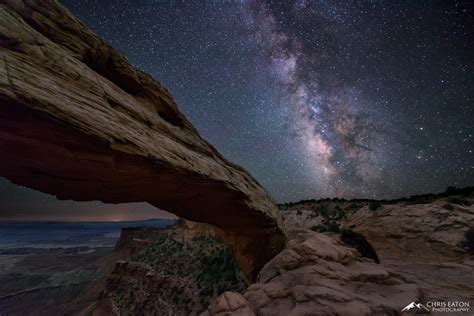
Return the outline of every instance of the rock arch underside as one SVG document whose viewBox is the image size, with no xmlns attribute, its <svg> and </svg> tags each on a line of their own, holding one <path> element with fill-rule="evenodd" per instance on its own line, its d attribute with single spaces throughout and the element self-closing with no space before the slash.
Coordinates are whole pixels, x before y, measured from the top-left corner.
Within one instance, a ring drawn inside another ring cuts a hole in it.
<svg viewBox="0 0 474 316">
<path fill-rule="evenodd" d="M 55 0 L 0 0 L 0 174 L 17 184 L 54 195 L 61 199 L 71 199 L 79 201 L 98 200 L 110 203 L 116 203 L 144 201 L 190 220 L 212 224 L 217 227 L 225 242 L 233 249 L 241 268 L 253 280 L 263 265 L 284 247 L 285 235 L 281 218 L 277 208 L 263 188 L 243 169 L 229 162 L 201 137 L 193 126 L 179 111 L 169 92 L 150 76 L 133 68 L 125 57 L 97 36 Z"/>
</svg>

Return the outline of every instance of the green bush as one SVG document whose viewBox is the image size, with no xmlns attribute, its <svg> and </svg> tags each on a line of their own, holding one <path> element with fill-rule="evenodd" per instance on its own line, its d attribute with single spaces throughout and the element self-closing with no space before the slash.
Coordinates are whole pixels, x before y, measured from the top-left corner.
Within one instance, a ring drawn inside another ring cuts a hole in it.
<svg viewBox="0 0 474 316">
<path fill-rule="evenodd" d="M 381 203 L 377 201 L 374 201 L 369 203 L 369 208 L 370 210 L 375 212 L 378 209 L 382 207 L 382 204 Z"/>
<path fill-rule="evenodd" d="M 462 196 L 449 196 L 447 200 L 449 203 L 461 205 L 470 206 L 471 204 L 471 202 L 466 198 Z"/>
<path fill-rule="evenodd" d="M 214 237 L 206 236 L 194 237 L 191 242 L 169 236 L 160 236 L 151 244 L 133 258 L 133 260 L 147 263 L 159 273 L 177 277 L 186 284 L 181 288 L 174 287 L 164 291 L 162 298 L 177 305 L 181 314 L 190 314 L 187 307 L 192 305 L 193 313 L 204 310 L 211 299 L 225 291 L 243 292 L 247 287 L 247 283 L 243 275 L 240 271 L 229 249 Z"/>
<path fill-rule="evenodd" d="M 322 220 L 322 224 L 313 226 L 312 230 L 319 232 L 340 232 L 339 226 L 339 222 L 347 217 L 346 211 L 342 209 L 340 205 L 335 205 L 332 209 L 330 203 L 322 203 L 314 206 L 313 211 L 314 216 L 311 217 L 321 216 Z"/>
<path fill-rule="evenodd" d="M 330 232 L 338 233 L 340 232 L 340 228 L 338 224 L 334 222 L 330 222 L 326 224 L 327 230 Z"/>
<path fill-rule="evenodd" d="M 350 210 L 357 210 L 363 207 L 363 205 L 358 203 L 352 202 L 354 203 L 352 203 L 345 209 Z"/>
<path fill-rule="evenodd" d="M 329 205 L 326 203 L 319 203 L 315 205 L 314 204 L 310 218 L 314 218 L 318 216 L 326 217 L 329 212 L 330 212 Z"/>
<path fill-rule="evenodd" d="M 428 204 L 432 203 L 435 199 L 436 197 L 433 195 L 424 195 L 420 196 L 413 196 L 409 198 L 408 199 L 407 204 L 409 205 L 424 204 Z"/>
<path fill-rule="evenodd" d="M 339 221 L 347 218 L 347 213 L 338 205 L 332 213 L 331 215 L 331 219 L 337 221 Z"/>
</svg>

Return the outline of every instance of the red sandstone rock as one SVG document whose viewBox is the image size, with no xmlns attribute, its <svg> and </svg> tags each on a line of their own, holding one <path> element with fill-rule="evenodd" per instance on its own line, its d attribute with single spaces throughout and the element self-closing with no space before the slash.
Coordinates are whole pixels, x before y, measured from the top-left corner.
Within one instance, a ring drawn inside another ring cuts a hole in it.
<svg viewBox="0 0 474 316">
<path fill-rule="evenodd" d="M 257 283 L 250 285 L 243 296 L 245 300 L 239 298 L 239 306 L 248 307 L 249 313 L 244 315 L 252 315 L 251 313 L 264 316 L 289 315 L 397 315 L 407 302 L 416 301 L 420 298 L 421 292 L 415 283 L 407 281 L 404 277 L 366 259 L 360 257 L 355 250 L 344 245 L 336 235 L 326 235 L 303 229 L 296 229 L 289 232 L 289 240 L 286 248 L 269 262 L 265 266 L 260 272 Z M 237 313 L 231 307 L 221 303 L 224 299 L 221 295 L 212 302 L 206 315 L 243 315 Z M 216 306 L 220 306 L 219 313 L 212 313 Z M 238 295 L 237 293 L 223 293 L 227 296 Z"/>
<path fill-rule="evenodd" d="M 55 195 L 60 199 L 93 200 L 115 203 L 145 201 L 190 220 L 209 223 L 222 229 L 221 234 L 234 251 L 241 266 L 249 277 L 255 277 L 261 267 L 284 247 L 285 237 L 279 212 L 265 190 L 243 169 L 224 159 L 211 145 L 201 138 L 195 128 L 179 111 L 169 92 L 150 76 L 132 67 L 124 56 L 98 37 L 55 0 L 2 0 L 0 4 L 0 160 L 0 174 L 17 184 Z"/>
</svg>

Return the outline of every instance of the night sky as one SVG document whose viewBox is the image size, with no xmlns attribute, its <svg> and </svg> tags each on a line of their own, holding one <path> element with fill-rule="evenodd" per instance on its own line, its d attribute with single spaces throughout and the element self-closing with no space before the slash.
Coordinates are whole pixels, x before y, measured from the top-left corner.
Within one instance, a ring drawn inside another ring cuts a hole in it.
<svg viewBox="0 0 474 316">
<path fill-rule="evenodd" d="M 68 0 L 62 2 L 100 36 L 126 55 L 133 65 L 151 74 L 171 91 L 180 108 L 204 137 L 230 160 L 246 168 L 278 202 L 324 197 L 354 197 L 391 198 L 415 194 L 442 191 L 449 185 L 461 187 L 474 184 L 474 138 L 473 11 L 468 1 L 227 1 L 158 1 L 146 0 L 108 1 Z M 1 200 L 19 196 L 28 201 L 36 200 L 38 194 L 9 184 L 4 180 L 0 182 Z M 42 194 L 43 205 L 53 209 L 63 209 L 64 205 Z"/>
</svg>

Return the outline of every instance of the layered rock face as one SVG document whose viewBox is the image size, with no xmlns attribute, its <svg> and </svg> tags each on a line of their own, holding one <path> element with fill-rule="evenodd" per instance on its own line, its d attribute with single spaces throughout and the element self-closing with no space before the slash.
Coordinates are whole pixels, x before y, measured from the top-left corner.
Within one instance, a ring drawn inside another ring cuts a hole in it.
<svg viewBox="0 0 474 316">
<path fill-rule="evenodd" d="M 360 256 L 354 249 L 346 246 L 335 236 L 330 236 L 304 229 L 290 230 L 288 246 L 263 268 L 258 278 L 258 282 L 249 286 L 246 292 L 241 296 L 237 293 L 225 293 L 210 304 L 209 309 L 201 316 L 220 315 L 355 315 L 396 315 L 409 302 L 418 300 L 421 294 L 416 283 L 408 281 L 399 274 Z M 239 304 L 227 304 L 222 303 L 224 295 L 233 296 Z"/>
<path fill-rule="evenodd" d="M 227 290 L 243 292 L 248 285 L 242 273 L 236 266 L 235 261 L 227 247 L 216 238 L 216 233 L 209 225 L 181 220 L 175 225 L 165 228 L 156 228 L 148 227 L 123 229 L 115 253 L 123 259 L 116 263 L 113 270 L 109 276 L 104 289 L 95 308 L 94 315 L 196 315 L 206 309 L 209 301 Z"/>
<path fill-rule="evenodd" d="M 474 300 L 474 257 L 467 254 L 460 244 L 464 238 L 464 234 L 470 227 L 474 227 L 474 205 L 449 204 L 449 199 L 442 198 L 427 204 L 418 204 L 406 205 L 399 203 L 392 205 L 385 205 L 374 212 L 364 208 L 350 216 L 343 225 L 365 235 L 375 248 L 385 266 L 404 275 L 410 280 L 417 283 L 426 298 L 441 300 Z"/>
<path fill-rule="evenodd" d="M 370 208 L 370 202 L 328 201 L 300 203 L 281 207 L 289 228 L 287 247 L 263 267 L 256 282 L 249 286 L 244 294 L 226 292 L 211 302 L 207 311 L 201 316 L 236 315 L 398 315 L 409 302 L 446 301 L 470 301 L 474 301 L 473 255 L 461 246 L 464 234 L 470 227 L 474 227 L 474 196 L 472 192 L 463 197 L 436 197 L 429 201 L 392 202 Z M 381 262 L 377 264 L 371 259 L 363 258 L 354 247 L 342 242 L 338 229 L 350 229 L 365 236 L 375 249 Z"/>
<path fill-rule="evenodd" d="M 364 235 L 373 246 L 384 266 L 404 276 L 408 280 L 417 283 L 425 298 L 441 300 L 474 300 L 474 277 L 471 272 L 474 268 L 474 259 L 461 246 L 465 233 L 470 227 L 474 227 L 474 192 L 467 192 L 465 196 L 443 196 L 433 197 L 428 201 L 424 199 L 409 201 L 402 201 L 386 203 L 375 209 L 369 207 L 370 203 L 351 202 L 335 202 L 303 203 L 283 208 L 284 215 L 289 226 L 317 230 L 328 215 L 324 218 L 320 211 L 323 205 L 330 209 L 329 213 L 335 213 L 337 206 L 345 214 L 336 221 L 341 229 L 348 228 Z"/>
<path fill-rule="evenodd" d="M 241 266 L 249 277 L 254 278 L 262 266 L 285 246 L 285 237 L 279 212 L 265 191 L 245 170 L 227 161 L 208 143 L 202 139 L 190 123 L 179 111 L 169 92 L 150 76 L 133 68 L 122 55 L 93 33 L 55 0 L 2 0 L 0 4 L 0 145 L 1 159 L 0 174 L 17 184 L 55 195 L 60 199 L 97 200 L 112 203 L 144 201 L 190 220 L 209 223 L 220 228 L 220 234 L 232 248 Z"/>
</svg>

